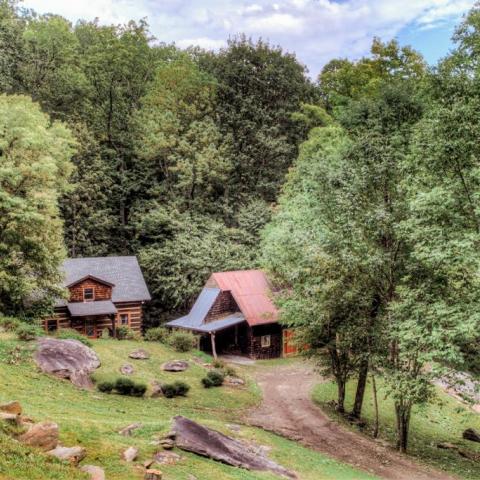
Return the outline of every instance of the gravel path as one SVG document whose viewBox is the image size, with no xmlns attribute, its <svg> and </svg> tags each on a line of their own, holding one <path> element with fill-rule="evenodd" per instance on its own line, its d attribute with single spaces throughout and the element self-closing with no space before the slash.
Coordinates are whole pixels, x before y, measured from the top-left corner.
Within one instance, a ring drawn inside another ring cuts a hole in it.
<svg viewBox="0 0 480 480">
<path fill-rule="evenodd" d="M 249 413 L 247 419 L 248 423 L 282 435 L 328 455 L 340 461 L 371 473 L 381 478 L 392 480 L 454 480 L 455 477 L 419 464 L 412 459 L 379 442 L 360 434 L 349 430 L 332 420 L 318 407 L 310 399 L 312 387 L 323 380 L 308 364 L 300 363 L 259 369 L 256 374 L 256 379 L 263 392 L 263 404 Z"/>
</svg>

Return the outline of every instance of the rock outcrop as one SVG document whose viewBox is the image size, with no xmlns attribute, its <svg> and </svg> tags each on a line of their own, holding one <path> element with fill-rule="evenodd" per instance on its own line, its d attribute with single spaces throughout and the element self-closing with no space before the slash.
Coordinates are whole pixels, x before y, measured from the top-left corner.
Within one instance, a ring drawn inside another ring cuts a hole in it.
<svg viewBox="0 0 480 480">
<path fill-rule="evenodd" d="M 124 375 L 132 375 L 134 372 L 134 367 L 130 364 L 124 364 L 120 367 L 119 371 Z"/>
<path fill-rule="evenodd" d="M 46 373 L 52 374 L 60 378 L 70 379 L 73 384 L 81 388 L 88 389 L 92 388 L 93 384 L 90 378 L 90 373 L 100 366 L 100 362 L 96 354 L 93 350 L 77 340 L 63 340 L 51 338 L 40 338 L 38 341 L 38 347 L 34 357 L 37 364 L 42 371 Z"/>
<path fill-rule="evenodd" d="M 105 480 L 105 474 L 103 469 L 99 467 L 91 465 L 85 465 L 79 468 L 81 469 L 79 470 L 90 475 L 90 480 Z"/>
<path fill-rule="evenodd" d="M 17 401 L 12 401 L 5 404 L 1 405 L 0 406 L 0 411 L 3 412 L 16 415 L 21 415 L 22 413 L 22 409 L 21 404 Z"/>
<path fill-rule="evenodd" d="M 150 358 L 150 355 L 146 350 L 142 349 L 137 349 L 129 354 L 129 357 L 133 359 L 141 360 L 145 360 Z"/>
<path fill-rule="evenodd" d="M 164 363 L 161 368 L 165 371 L 174 372 L 181 372 L 186 370 L 189 366 L 188 362 L 184 360 L 175 360 Z"/>
<path fill-rule="evenodd" d="M 472 428 L 467 428 L 463 433 L 463 438 L 467 440 L 480 443 L 480 432 L 477 431 Z"/>
<path fill-rule="evenodd" d="M 47 452 L 47 454 L 55 457 L 61 460 L 67 461 L 75 465 L 77 465 L 80 461 L 84 459 L 86 455 L 86 449 L 80 446 L 68 447 L 60 446 L 60 445 L 55 448 Z"/>
<path fill-rule="evenodd" d="M 49 451 L 55 449 L 58 444 L 59 429 L 57 424 L 53 422 L 40 422 L 31 426 L 28 431 L 19 437 L 19 441 L 30 446 L 39 448 L 45 451 Z"/>
<path fill-rule="evenodd" d="M 131 446 L 130 446 L 122 452 L 122 457 L 125 461 L 130 462 L 134 461 L 137 457 L 139 452 L 138 448 Z"/>
<path fill-rule="evenodd" d="M 227 436 L 217 431 L 210 429 L 182 416 L 176 416 L 174 420 L 175 442 L 177 447 L 186 451 L 192 452 L 236 467 L 244 468 L 249 470 L 268 471 L 290 478 L 296 478 L 295 474 L 276 463 L 266 457 L 264 452 L 258 450 L 253 448 L 248 444 Z"/>
<path fill-rule="evenodd" d="M 142 424 L 138 422 L 134 423 L 133 423 L 121 429 L 118 433 L 123 436 L 131 436 L 132 432 L 142 427 Z"/>
</svg>

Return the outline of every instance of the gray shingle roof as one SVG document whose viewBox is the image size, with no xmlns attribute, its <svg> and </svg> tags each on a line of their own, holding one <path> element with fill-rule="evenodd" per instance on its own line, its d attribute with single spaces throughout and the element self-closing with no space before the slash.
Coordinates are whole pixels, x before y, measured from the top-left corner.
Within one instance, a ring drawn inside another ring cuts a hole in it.
<svg viewBox="0 0 480 480">
<path fill-rule="evenodd" d="M 240 311 L 223 318 L 198 325 L 193 325 L 188 315 L 172 321 L 168 322 L 167 326 L 171 327 L 188 329 L 193 331 L 206 333 L 215 332 L 228 328 L 241 323 L 245 322 L 245 317 Z"/>
<path fill-rule="evenodd" d="M 148 289 L 136 257 L 134 256 L 112 256 L 110 257 L 98 257 L 78 258 L 68 259 L 64 261 L 62 268 L 65 275 L 63 286 L 69 285 L 80 279 L 89 275 L 102 279 L 114 285 L 112 292 L 112 302 L 147 301 L 151 299 Z M 57 303 L 58 307 L 66 305 L 65 301 Z"/>
<path fill-rule="evenodd" d="M 79 316 L 100 315 L 104 315 L 115 314 L 117 310 L 114 304 L 111 301 L 107 300 L 105 301 L 77 302 L 68 303 L 67 306 L 70 313 L 73 317 Z"/>
</svg>

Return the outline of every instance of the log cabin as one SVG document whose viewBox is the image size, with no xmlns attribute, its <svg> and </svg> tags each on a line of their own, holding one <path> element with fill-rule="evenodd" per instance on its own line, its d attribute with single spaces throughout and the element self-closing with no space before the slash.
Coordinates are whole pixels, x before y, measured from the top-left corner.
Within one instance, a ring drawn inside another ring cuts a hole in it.
<svg viewBox="0 0 480 480">
<path fill-rule="evenodd" d="M 168 322 L 166 326 L 173 329 L 181 329 L 190 331 L 197 335 L 200 349 L 212 353 L 216 359 L 217 354 L 230 354 L 245 355 L 254 359 L 267 359 L 296 354 L 292 331 L 281 326 L 278 321 L 279 313 L 272 300 L 272 289 L 267 277 L 262 270 L 244 270 L 242 271 L 218 272 L 211 275 L 188 314 L 178 319 Z"/>
<path fill-rule="evenodd" d="M 106 328 L 111 336 L 116 336 L 116 329 L 120 326 L 126 326 L 137 332 L 142 332 L 143 314 L 143 305 L 151 298 L 139 265 L 135 256 L 114 256 L 108 257 L 74 258 L 65 260 L 62 266 L 64 277 L 63 285 L 67 291 L 67 299 L 58 299 L 55 305 L 53 316 L 45 319 L 43 323 L 46 331 L 51 332 L 64 328 L 72 328 L 91 338 L 98 338 Z"/>
</svg>

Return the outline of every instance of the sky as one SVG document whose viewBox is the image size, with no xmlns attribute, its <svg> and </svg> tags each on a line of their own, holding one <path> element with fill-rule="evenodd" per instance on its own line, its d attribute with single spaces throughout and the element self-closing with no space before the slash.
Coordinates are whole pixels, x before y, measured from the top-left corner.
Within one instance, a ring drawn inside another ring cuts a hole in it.
<svg viewBox="0 0 480 480">
<path fill-rule="evenodd" d="M 242 32 L 255 39 L 260 37 L 296 55 L 300 62 L 307 66 L 311 76 L 315 78 L 326 63 L 333 58 L 344 58 L 357 59 L 367 54 L 373 37 L 377 36 L 384 40 L 396 38 L 403 44 L 408 44 L 420 51 L 431 65 L 449 52 L 454 27 L 474 4 L 475 0 L 278 0 L 274 1 L 258 0 L 23 0 L 23 6 L 41 13 L 57 13 L 74 22 L 80 19 L 92 20 L 97 16 L 102 24 L 117 24 L 146 17 L 152 33 L 160 42 L 174 43 L 181 48 L 195 45 L 216 50 L 225 46 L 228 39 Z"/>
</svg>

